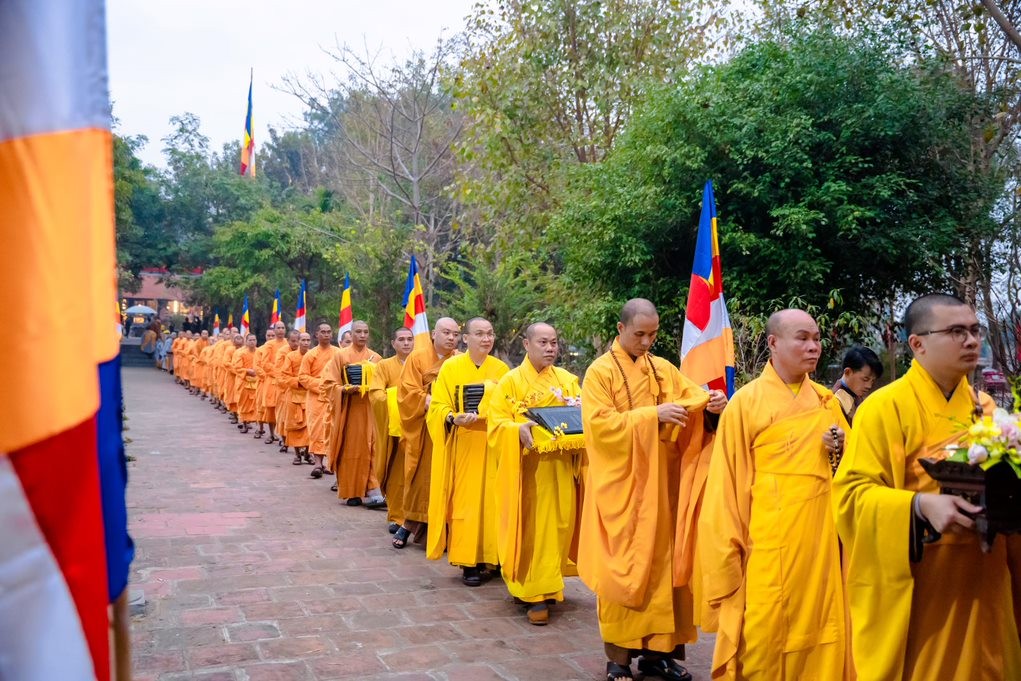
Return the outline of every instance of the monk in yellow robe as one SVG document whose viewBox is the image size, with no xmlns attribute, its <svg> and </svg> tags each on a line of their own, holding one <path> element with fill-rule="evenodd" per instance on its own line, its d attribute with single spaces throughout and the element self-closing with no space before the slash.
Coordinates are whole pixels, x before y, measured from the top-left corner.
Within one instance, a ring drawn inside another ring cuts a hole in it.
<svg viewBox="0 0 1021 681">
<path fill-rule="evenodd" d="M 403 507 L 404 485 L 404 451 L 401 437 L 399 412 L 397 408 L 397 392 L 402 368 L 414 347 L 414 337 L 410 329 L 402 327 L 392 332 L 391 343 L 395 355 L 382 360 L 376 366 L 369 388 L 369 396 L 375 421 L 375 458 L 374 469 L 379 478 L 380 486 L 386 500 L 390 534 L 394 534 L 405 521 Z"/>
<path fill-rule="evenodd" d="M 491 322 L 482 318 L 473 318 L 466 323 L 463 336 L 468 351 L 444 362 L 431 389 L 431 399 L 426 421 L 430 439 L 433 444 L 428 512 L 429 531 L 426 553 L 428 559 L 439 560 L 446 549 L 449 564 L 462 568 L 462 582 L 469 587 L 481 586 L 483 578 L 498 565 L 494 494 L 497 462 L 487 445 L 487 401 L 484 396 L 477 410 L 468 410 L 463 401 L 464 385 L 482 386 L 487 394 L 509 370 L 507 365 L 490 354 L 496 340 Z"/>
<path fill-rule="evenodd" d="M 208 331 L 203 330 L 198 338 L 192 351 L 192 376 L 191 380 L 194 394 L 202 396 L 205 390 L 205 378 L 207 365 L 203 353 L 209 345 L 209 335 Z"/>
<path fill-rule="evenodd" d="M 291 330 L 286 337 L 285 344 L 277 351 L 271 373 L 272 380 L 276 389 L 276 401 L 274 405 L 275 430 L 280 444 L 280 453 L 288 453 L 288 445 L 286 441 L 286 419 L 289 401 L 289 390 L 284 373 L 287 355 L 292 351 L 297 350 L 301 333 L 297 330 Z"/>
<path fill-rule="evenodd" d="M 303 460 L 310 465 L 314 462 L 308 451 L 309 443 L 306 415 L 307 391 L 298 380 L 303 359 L 311 347 L 311 334 L 299 332 L 297 349 L 287 352 L 280 368 L 281 385 L 286 388 L 286 399 L 283 436 L 285 444 L 295 449 L 294 465 L 300 465 Z"/>
<path fill-rule="evenodd" d="M 432 344 L 412 352 L 402 370 L 397 395 L 405 457 L 404 480 L 404 508 L 405 522 L 394 534 L 393 544 L 394 548 L 404 548 L 413 533 L 418 542 L 425 538 L 423 531 L 428 521 L 428 512 L 433 444 L 425 422 L 431 399 L 431 389 L 443 363 L 455 354 L 461 333 L 457 322 L 447 316 L 436 321 L 432 336 Z"/>
<path fill-rule="evenodd" d="M 258 339 L 255 334 L 247 334 L 244 346 L 234 353 L 232 360 L 232 371 L 236 377 L 235 398 L 237 402 L 237 411 L 242 433 L 249 433 L 252 423 L 257 419 L 256 399 L 257 387 L 257 377 L 254 365 Z"/>
<path fill-rule="evenodd" d="M 373 469 L 375 430 L 368 390 L 375 365 L 382 357 L 367 346 L 370 331 L 367 323 L 361 320 L 353 320 L 351 332 L 352 343 L 336 354 L 324 370 L 322 392 L 328 396 L 331 412 L 327 450 L 328 454 L 328 467 L 336 473 L 336 482 L 332 489 L 349 506 L 364 505 L 368 508 L 380 508 L 385 505 L 378 480 Z M 357 365 L 361 370 L 362 382 L 358 384 L 348 383 L 347 369 Z"/>
<path fill-rule="evenodd" d="M 721 418 L 700 518 L 697 550 L 703 575 L 705 614 L 702 628 L 717 631 L 712 678 L 739 679 L 810 679 L 839 681 L 850 678 L 844 599 L 839 546 L 831 508 L 831 480 L 847 424 L 839 403 L 828 389 L 808 379 L 821 354 L 820 331 L 811 316 L 800 310 L 784 310 L 769 317 L 766 330 L 770 359 L 760 376 L 738 391 Z"/>
<path fill-rule="evenodd" d="M 954 296 L 926 295 L 909 304 L 903 324 L 914 359 L 906 375 L 873 393 L 857 410 L 847 451 L 834 482 L 838 529 L 849 561 L 847 589 L 850 601 L 854 663 L 859 681 L 983 681 L 1021 679 L 1021 654 L 1014 602 L 1010 548 L 1015 537 L 996 536 L 989 553 L 983 553 L 972 515 L 982 510 L 957 496 L 940 494 L 938 484 L 920 467 L 920 458 L 946 458 L 946 445 L 959 445 L 977 411 L 989 414 L 994 406 L 988 396 L 976 394 L 966 378 L 976 369 L 984 332 L 972 308 Z"/>
<path fill-rule="evenodd" d="M 329 396 L 322 392 L 322 373 L 337 352 L 341 349 L 332 344 L 332 327 L 326 323 L 322 323 L 317 326 L 316 334 L 317 344 L 303 356 L 297 382 L 307 391 L 305 416 L 308 430 L 309 450 L 316 460 L 316 465 L 312 470 L 310 476 L 316 479 L 321 478 L 326 471 L 324 466 L 328 445 L 330 407 Z"/>
<path fill-rule="evenodd" d="M 580 388 L 577 376 L 554 365 L 559 351 L 557 331 L 549 324 L 537 323 L 527 327 L 524 342 L 526 356 L 522 363 L 502 378 L 488 401 L 487 427 L 490 450 L 499 462 L 494 497 L 497 513 L 497 551 L 503 579 L 511 596 L 526 604 L 528 622 L 544 626 L 549 620 L 549 602 L 563 602 L 564 575 L 577 575 L 572 547 L 576 543 L 579 463 L 583 452 L 583 440 L 578 447 L 536 448 L 533 435 L 535 424 L 525 413 L 530 408 L 580 404 Z"/>
<path fill-rule="evenodd" d="M 617 336 L 609 352 L 596 359 L 588 369 L 582 386 L 582 411 L 587 460 L 578 552 L 578 575 L 597 595 L 597 613 L 607 659 L 607 680 L 631 678 L 630 659 L 640 654 L 639 669 L 643 674 L 679 681 L 690 679 L 690 673 L 675 661 L 684 658 L 684 644 L 697 640 L 693 609 L 692 581 L 695 522 L 712 441 L 705 410 L 721 411 L 727 400 L 719 390 L 709 393 L 682 375 L 673 364 L 649 353 L 659 329 L 659 316 L 651 301 L 633 298 L 622 307 Z"/>
<path fill-rule="evenodd" d="M 240 430 L 244 425 L 238 421 L 238 377 L 234 368 L 234 360 L 236 355 L 244 349 L 244 336 L 236 332 L 232 337 L 232 347 L 225 356 L 224 388 L 227 407 L 231 422 L 237 424 Z"/>
<path fill-rule="evenodd" d="M 186 330 L 183 335 L 178 338 L 179 342 L 175 350 L 175 375 L 178 379 L 178 382 L 187 387 L 188 363 L 188 357 L 187 348 L 192 339 L 192 332 Z"/>
</svg>

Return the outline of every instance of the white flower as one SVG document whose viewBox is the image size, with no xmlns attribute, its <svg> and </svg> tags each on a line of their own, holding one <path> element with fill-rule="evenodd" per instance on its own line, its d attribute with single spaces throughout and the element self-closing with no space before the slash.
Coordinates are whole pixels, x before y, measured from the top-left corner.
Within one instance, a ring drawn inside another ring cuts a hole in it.
<svg viewBox="0 0 1021 681">
<path fill-rule="evenodd" d="M 968 451 L 968 459 L 971 464 L 976 464 L 984 462 L 988 459 L 988 451 L 983 445 L 973 444 Z"/>
<path fill-rule="evenodd" d="M 1002 428 L 1008 424 L 1016 424 L 1016 418 L 1006 410 L 998 407 L 993 411 L 992 418 L 994 423 Z"/>
</svg>

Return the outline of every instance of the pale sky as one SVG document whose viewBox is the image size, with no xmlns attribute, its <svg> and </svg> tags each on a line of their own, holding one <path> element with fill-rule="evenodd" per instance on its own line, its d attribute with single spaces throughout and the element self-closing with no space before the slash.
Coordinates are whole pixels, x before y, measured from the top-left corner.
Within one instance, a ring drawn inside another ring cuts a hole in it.
<svg viewBox="0 0 1021 681">
<path fill-rule="evenodd" d="M 381 60 L 392 54 L 400 60 L 414 49 L 431 49 L 441 34 L 448 36 L 461 31 L 475 0 L 295 0 L 289 3 L 254 0 L 107 0 L 110 88 L 120 135 L 146 134 L 150 143 L 139 153 L 143 161 L 163 167 L 162 140 L 170 131 L 169 116 L 191 111 L 201 119 L 201 130 L 210 140 L 211 149 L 218 151 L 227 140 L 240 142 L 244 126 L 250 68 L 254 68 L 254 123 L 256 147 L 268 140 L 267 128 L 287 129 L 301 122 L 302 104 L 294 97 L 273 89 L 286 74 L 324 73 L 337 70 L 321 47 L 332 48 L 339 42 L 361 50 L 366 42 L 373 51 L 382 48 Z"/>
</svg>

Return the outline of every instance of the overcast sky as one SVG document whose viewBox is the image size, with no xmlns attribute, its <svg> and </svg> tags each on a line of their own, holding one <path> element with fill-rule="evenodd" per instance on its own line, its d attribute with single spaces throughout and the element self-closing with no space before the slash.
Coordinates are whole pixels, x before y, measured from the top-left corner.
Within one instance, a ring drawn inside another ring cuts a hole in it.
<svg viewBox="0 0 1021 681">
<path fill-rule="evenodd" d="M 297 0 L 287 3 L 253 0 L 107 0 L 110 88 L 120 135 L 146 134 L 150 142 L 140 154 L 144 162 L 162 166 L 162 139 L 170 132 L 169 117 L 188 111 L 200 116 L 202 132 L 210 139 L 212 149 L 219 150 L 225 141 L 240 141 L 243 132 L 250 68 L 254 68 L 254 119 L 256 146 L 268 139 L 267 127 L 286 128 L 299 124 L 303 107 L 296 98 L 273 89 L 286 74 L 327 73 L 333 70 L 331 59 L 321 50 L 343 42 L 360 49 L 363 43 L 401 58 L 415 49 L 430 49 L 441 34 L 448 35 L 461 31 L 474 0 Z"/>
</svg>

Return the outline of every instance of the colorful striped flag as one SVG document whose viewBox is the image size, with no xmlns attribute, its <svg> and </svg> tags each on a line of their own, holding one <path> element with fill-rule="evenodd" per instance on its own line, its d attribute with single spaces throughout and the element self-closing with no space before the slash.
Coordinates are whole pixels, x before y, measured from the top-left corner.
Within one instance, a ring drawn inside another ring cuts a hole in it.
<svg viewBox="0 0 1021 681">
<path fill-rule="evenodd" d="M 243 308 L 240 323 L 241 324 L 240 331 L 243 336 L 247 336 L 250 332 L 250 320 L 248 296 L 245 295 L 243 303 Z"/>
<path fill-rule="evenodd" d="M 705 185 L 681 346 L 681 371 L 696 383 L 724 391 L 729 397 L 734 391 L 735 362 L 733 335 L 723 293 L 723 284 L 718 239 L 717 216 L 712 184 L 710 179 Z"/>
<path fill-rule="evenodd" d="M 279 288 L 275 292 L 275 296 L 271 313 L 270 323 L 271 327 L 281 320 L 281 301 Z"/>
<path fill-rule="evenodd" d="M 294 329 L 302 333 L 306 332 L 306 283 L 304 278 L 301 283 L 296 311 L 296 315 L 294 323 Z"/>
<path fill-rule="evenodd" d="M 233 323 L 233 319 L 232 312 L 229 312 L 226 327 L 228 330 L 232 329 L 234 325 Z"/>
<path fill-rule="evenodd" d="M 221 323 L 218 311 L 214 310 L 213 335 L 214 337 L 218 337 L 220 333 L 220 327 Z"/>
<path fill-rule="evenodd" d="M 256 177 L 256 170 L 254 144 L 252 103 L 252 93 L 254 74 L 254 70 L 250 76 L 250 86 L 248 96 L 248 102 L 243 143 L 241 154 L 240 173 L 243 176 L 247 174 L 252 177 Z"/>
<path fill-rule="evenodd" d="M 341 302 L 340 306 L 338 328 L 338 342 L 340 341 L 344 333 L 352 330 L 353 322 L 353 313 L 351 297 L 351 287 L 349 274 L 345 272 L 345 279 Z"/>
<path fill-rule="evenodd" d="M 0 272 L 0 303 L 7 309 L 30 309 L 33 313 L 20 322 L 18 332 L 0 335 L 0 372 L 6 388 L 0 396 L 0 628 L 0 677 L 13 679 L 109 679 L 110 671 L 107 606 L 125 590 L 133 548 L 127 532 L 125 498 L 126 472 L 120 426 L 119 339 L 109 313 L 109 301 L 116 298 L 111 117 L 108 90 L 104 1 L 96 0 L 54 4 L 25 0 L 0 1 L 0 203 L 0 224 L 4 225 L 5 266 Z M 71 295 L 74 304 L 53 305 Z M 74 337 L 74 344 L 53 341 Z"/>
<path fill-rule="evenodd" d="M 404 296 L 403 304 L 405 312 L 404 327 L 410 329 L 414 336 L 416 349 L 431 343 L 429 324 L 426 312 L 424 293 L 418 270 L 417 261 L 412 254 Z"/>
</svg>

